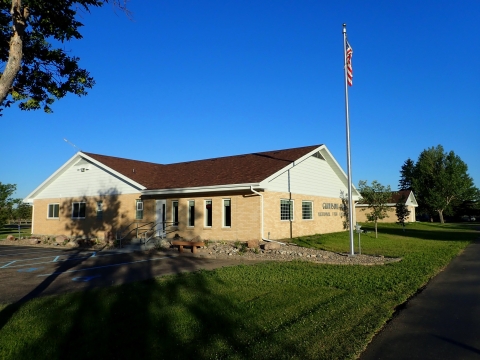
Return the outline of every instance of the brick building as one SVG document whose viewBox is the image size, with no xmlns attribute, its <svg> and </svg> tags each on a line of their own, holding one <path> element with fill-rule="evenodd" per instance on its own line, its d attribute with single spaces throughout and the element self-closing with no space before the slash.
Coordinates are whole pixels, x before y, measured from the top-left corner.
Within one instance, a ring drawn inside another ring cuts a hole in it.
<svg viewBox="0 0 480 360">
<path fill-rule="evenodd" d="M 32 232 L 37 235 L 56 235 L 81 236 L 103 238 L 109 233 L 118 236 L 139 236 L 146 232 L 158 236 L 172 237 L 177 234 L 187 239 L 199 236 L 203 239 L 219 240 L 280 239 L 305 235 L 340 231 L 344 229 L 341 197 L 346 195 L 348 186 L 346 175 L 324 144 L 297 148 L 170 164 L 159 164 L 82 152 L 77 153 L 31 193 L 25 200 L 33 203 L 33 217 Z M 360 197 L 355 188 L 353 192 L 354 201 Z"/>
</svg>

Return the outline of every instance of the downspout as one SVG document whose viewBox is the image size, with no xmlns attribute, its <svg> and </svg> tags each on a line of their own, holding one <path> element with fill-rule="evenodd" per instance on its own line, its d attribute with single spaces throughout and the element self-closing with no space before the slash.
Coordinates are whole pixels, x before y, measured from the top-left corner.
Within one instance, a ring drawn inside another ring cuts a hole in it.
<svg viewBox="0 0 480 360">
<path fill-rule="evenodd" d="M 35 212 L 34 202 L 32 202 L 32 212 L 31 229 L 31 233 L 33 236 L 34 232 L 34 228 Z"/>
<path fill-rule="evenodd" d="M 263 236 L 264 232 L 264 212 L 263 199 L 263 195 L 255 190 L 254 191 L 253 186 L 250 186 L 250 190 L 255 194 L 261 197 L 261 238 L 263 241 L 272 242 L 276 242 L 280 244 L 284 245 L 286 244 L 278 241 L 267 239 L 266 240 Z"/>
</svg>

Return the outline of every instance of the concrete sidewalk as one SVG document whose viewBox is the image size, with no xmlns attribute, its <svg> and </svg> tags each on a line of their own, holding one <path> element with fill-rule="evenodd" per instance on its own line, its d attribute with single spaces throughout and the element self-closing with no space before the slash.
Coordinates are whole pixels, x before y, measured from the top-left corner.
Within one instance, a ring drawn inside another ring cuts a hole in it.
<svg viewBox="0 0 480 360">
<path fill-rule="evenodd" d="M 361 360 L 384 359 L 480 359 L 480 241 L 466 247 L 464 252 L 454 259 L 445 270 L 432 279 L 423 291 L 406 304 L 405 308 L 374 338 L 360 358 Z"/>
</svg>

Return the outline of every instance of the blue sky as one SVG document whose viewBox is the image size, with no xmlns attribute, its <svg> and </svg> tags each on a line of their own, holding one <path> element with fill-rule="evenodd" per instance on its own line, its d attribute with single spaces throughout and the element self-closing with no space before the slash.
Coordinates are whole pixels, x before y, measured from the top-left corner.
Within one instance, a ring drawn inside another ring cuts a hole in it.
<svg viewBox="0 0 480 360">
<path fill-rule="evenodd" d="M 0 182 L 17 184 L 16 197 L 25 197 L 75 153 L 76 149 L 62 139 L 67 139 L 83 151 L 160 163 L 169 163 L 318 144 L 325 144 L 346 172 L 346 143 L 342 23 L 346 23 L 349 41 L 353 49 L 354 86 L 349 88 L 353 184 L 357 186 L 359 180 L 376 181 L 397 189 L 401 166 L 408 157 L 416 160 L 423 149 L 442 144 L 447 151 L 452 150 L 466 162 L 476 185 L 480 188 L 479 133 L 480 88 L 478 84 L 480 49 L 480 2 L 476 0 L 447 1 L 443 0 L 407 1 L 241 1 L 130 0 L 133 21 L 109 6 L 81 15 L 83 40 L 63 44 L 95 78 L 96 84 L 86 97 L 67 96 L 53 104 L 54 113 L 23 112 L 14 107 L 4 110 L 0 154 L 3 164 Z"/>
</svg>

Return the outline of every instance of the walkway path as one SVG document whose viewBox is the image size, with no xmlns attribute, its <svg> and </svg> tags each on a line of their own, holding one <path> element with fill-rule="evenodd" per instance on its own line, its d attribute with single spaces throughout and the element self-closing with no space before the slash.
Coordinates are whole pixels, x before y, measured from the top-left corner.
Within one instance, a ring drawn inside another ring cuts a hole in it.
<svg viewBox="0 0 480 360">
<path fill-rule="evenodd" d="M 407 303 L 406 307 L 375 337 L 364 353 L 360 356 L 360 360 L 383 359 L 425 359 L 480 359 L 480 241 L 466 247 L 464 252 L 452 261 L 446 269 L 432 280 L 420 294 Z"/>
</svg>

